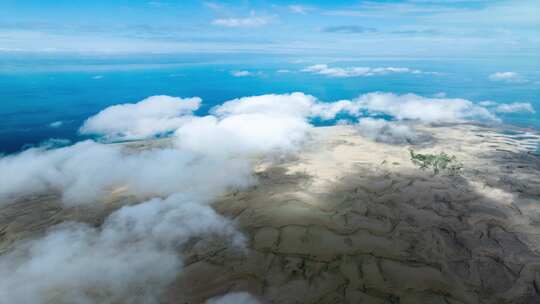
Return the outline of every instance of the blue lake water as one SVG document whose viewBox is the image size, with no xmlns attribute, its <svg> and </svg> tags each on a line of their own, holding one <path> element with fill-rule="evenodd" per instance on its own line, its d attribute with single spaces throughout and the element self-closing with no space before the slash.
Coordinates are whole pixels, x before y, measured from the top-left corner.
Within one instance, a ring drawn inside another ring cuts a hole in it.
<svg viewBox="0 0 540 304">
<path fill-rule="evenodd" d="M 215 58 L 194 55 L 189 57 L 107 58 L 37 58 L 9 57 L 0 59 L 0 153 L 9 153 L 17 151 L 29 144 L 37 144 L 51 138 L 63 138 L 75 141 L 81 139 L 76 132 L 85 119 L 110 105 L 138 101 L 151 95 L 167 95 L 183 97 L 200 96 L 203 100 L 203 105 L 198 114 L 205 114 L 212 106 L 237 97 L 273 93 L 284 93 L 298 91 L 313 95 L 324 101 L 352 98 L 364 93 L 376 91 L 399 93 L 414 93 L 428 97 L 443 92 L 449 97 L 465 98 L 475 102 L 490 100 L 502 103 L 517 102 L 531 102 L 538 112 L 498 115 L 507 123 L 526 128 L 540 129 L 540 63 L 528 60 L 507 62 L 481 59 L 369 59 L 340 61 L 333 64 L 323 59 L 302 60 L 282 57 L 262 58 L 256 56 Z M 368 77 L 332 78 L 298 71 L 314 63 L 327 63 L 333 66 L 406 67 L 429 72 L 437 72 L 441 75 L 413 74 L 397 74 Z M 517 71 L 529 81 L 516 83 L 492 82 L 487 77 L 492 73 L 502 71 Z M 235 70 L 247 70 L 253 72 L 255 76 L 235 77 L 230 74 Z M 291 73 L 278 73 L 278 69 L 289 69 Z M 62 125 L 55 127 L 49 125 L 59 120 Z"/>
</svg>

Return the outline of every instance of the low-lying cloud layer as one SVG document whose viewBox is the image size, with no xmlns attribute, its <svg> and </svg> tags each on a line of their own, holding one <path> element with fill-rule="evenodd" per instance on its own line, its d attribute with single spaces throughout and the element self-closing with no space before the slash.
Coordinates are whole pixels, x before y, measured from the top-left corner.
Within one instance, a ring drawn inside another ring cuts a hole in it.
<svg viewBox="0 0 540 304">
<path fill-rule="evenodd" d="M 54 228 L 42 238 L 16 243 L 10 252 L 0 256 L 0 272 L 12 274 L 0 281 L 0 298 L 12 303 L 113 303 L 121 301 L 133 303 L 158 303 L 161 291 L 182 271 L 182 258 L 179 248 L 194 236 L 219 235 L 238 248 L 243 248 L 244 238 L 235 230 L 233 222 L 215 213 L 210 204 L 219 194 L 251 185 L 256 182 L 252 175 L 253 160 L 263 157 L 270 159 L 300 150 L 312 128 L 311 119 L 332 120 L 343 114 L 359 121 L 357 127 L 360 133 L 373 140 L 393 144 L 409 144 L 424 140 L 410 125 L 409 121 L 428 123 L 456 123 L 468 121 L 499 121 L 494 113 L 529 109 L 525 104 L 491 105 L 479 105 L 465 99 L 445 98 L 428 98 L 412 94 L 369 93 L 352 100 L 321 102 L 312 96 L 300 93 L 277 95 L 273 94 L 234 99 L 212 109 L 207 117 L 193 115 L 202 101 L 198 98 L 183 99 L 165 96 L 150 97 L 138 103 L 112 106 L 89 118 L 81 128 L 81 132 L 101 135 L 105 139 L 132 139 L 147 138 L 166 133 L 171 134 L 167 147 L 142 150 L 129 149 L 122 145 L 86 141 L 63 147 L 43 146 L 0 158 L 0 206 L 11 203 L 22 196 L 56 191 L 61 194 L 63 203 L 68 206 L 81 205 L 91 209 L 114 192 L 138 198 L 141 203 L 114 211 L 99 228 L 80 223 L 65 223 Z M 212 303 L 257 303 L 246 294 L 234 294 L 208 301 Z M 390 116 L 393 122 L 370 118 L 378 115 Z"/>
<path fill-rule="evenodd" d="M 383 93 L 377 92 L 362 95 L 355 99 L 351 100 L 343 100 L 332 103 L 318 103 L 314 105 L 313 110 L 316 115 L 326 119 L 331 119 L 340 113 L 346 113 L 356 117 L 360 117 L 379 114 L 384 114 L 392 117 L 397 120 L 415 120 L 427 123 L 457 123 L 469 121 L 474 121 L 497 122 L 499 119 L 489 110 L 468 100 L 456 98 L 430 98 L 412 94 L 399 95 L 391 93 Z"/>
<path fill-rule="evenodd" d="M 390 93 L 369 93 L 352 100 L 342 100 L 334 102 L 321 102 L 312 96 L 301 93 L 255 96 L 231 100 L 211 110 L 211 115 L 200 117 L 192 114 L 200 105 L 200 98 L 183 99 L 164 96 L 153 96 L 138 103 L 112 106 L 89 118 L 80 131 L 96 133 L 108 139 L 139 139 L 152 137 L 167 132 L 174 132 L 171 148 L 145 151 L 137 153 L 126 153 L 121 146 L 100 144 L 93 141 L 88 141 L 57 149 L 33 148 L 16 155 L 0 158 L 0 175 L 3 181 L 0 185 L 0 197 L 6 202 L 20 194 L 38 193 L 50 190 L 61 191 L 66 204 L 82 204 L 98 200 L 113 189 L 126 188 L 137 197 L 165 196 L 184 191 L 188 184 L 190 191 L 207 192 L 199 189 L 208 181 L 212 181 L 215 189 L 223 190 L 212 171 L 216 167 L 231 169 L 242 174 L 242 178 L 249 174 L 249 166 L 243 158 L 256 154 L 297 149 L 311 127 L 309 120 L 315 118 L 330 120 L 341 114 L 350 116 L 361 121 L 368 117 L 376 115 L 387 115 L 398 121 L 407 120 L 420 121 L 426 123 L 457 123 L 469 121 L 499 122 L 495 113 L 524 112 L 535 112 L 529 103 L 495 104 L 476 104 L 468 100 L 455 98 L 428 98 L 413 94 L 398 95 Z M 372 126 L 373 122 L 366 121 L 364 126 Z"/>
<path fill-rule="evenodd" d="M 413 94 L 396 95 L 389 93 L 370 93 L 361 96 L 353 102 L 360 109 L 365 109 L 371 112 L 378 112 L 390 115 L 399 120 L 417 120 L 430 123 L 446 123 L 472 121 L 478 120 L 483 121 L 498 121 L 497 117 L 486 109 L 468 100 L 456 98 L 428 98 Z"/>
<path fill-rule="evenodd" d="M 171 140 L 171 147 L 141 151 L 130 150 L 120 145 L 111 145 L 88 141 L 57 149 L 35 148 L 0 159 L 0 201 L 5 204 L 22 195 L 43 193 L 53 190 L 60 192 L 66 205 L 84 204 L 88 209 L 117 189 L 124 189 L 124 194 L 138 197 L 145 202 L 123 208 L 111 214 L 98 229 L 79 223 L 59 225 L 40 239 L 15 244 L 10 253 L 0 256 L 0 273 L 11 273 L 10 277 L 0 282 L 0 297 L 12 303 L 112 303 L 123 301 L 134 303 L 158 303 L 161 291 L 182 271 L 182 259 L 179 248 L 194 236 L 217 234 L 239 248 L 243 248 L 243 238 L 234 228 L 234 223 L 215 213 L 209 204 L 216 196 L 230 189 L 241 188 L 253 184 L 252 163 L 255 157 L 276 154 L 281 155 L 297 148 L 310 126 L 302 115 L 283 114 L 258 111 L 247 113 L 237 109 L 244 102 L 228 104 L 227 110 L 216 108 L 216 115 L 196 117 L 191 114 L 198 104 L 198 99 L 185 108 L 185 100 L 160 97 L 158 102 L 142 102 L 146 111 L 141 111 L 140 104 L 115 106 L 106 109 L 91 120 L 94 128 L 102 130 L 105 137 L 112 137 L 122 132 L 146 137 L 153 132 L 161 133 L 163 120 L 182 121 Z M 151 124 L 140 133 L 140 120 L 147 120 L 149 116 L 159 127 L 154 128 Z M 132 129 L 121 120 L 115 120 L 116 116 L 129 116 Z M 157 198 L 144 201 L 148 196 Z M 168 107 L 163 108 L 163 99 Z"/>
<path fill-rule="evenodd" d="M 63 224 L 54 228 L 44 238 L 19 244 L 14 250 L 0 257 L 0 273 L 6 274 L 0 283 L 0 297 L 10 303 L 159 303 L 158 299 L 163 290 L 176 276 L 182 267 L 182 260 L 176 250 L 194 236 L 208 236 L 214 234 L 230 239 L 233 244 L 242 246 L 243 238 L 236 231 L 232 222 L 215 213 L 211 208 L 199 202 L 197 198 L 177 194 L 165 199 L 155 199 L 133 206 L 125 207 L 113 213 L 99 229 L 84 224 L 74 223 Z"/>
<path fill-rule="evenodd" d="M 176 97 L 164 96 L 152 96 L 141 101 L 135 104 L 124 104 L 112 106 L 107 108 L 96 115 L 89 118 L 80 129 L 81 134 L 92 134 L 103 135 L 112 140 L 119 139 L 131 139 L 148 137 L 158 133 L 165 133 L 176 129 L 185 122 L 187 117 L 200 107 L 201 99 L 197 97 L 184 99 Z"/>
<path fill-rule="evenodd" d="M 373 141 L 391 144 L 414 144 L 427 141 L 429 137 L 416 131 L 411 127 L 405 124 L 398 122 L 393 122 L 381 119 L 366 118 L 359 120 L 358 127 L 359 133 L 368 138 L 372 139 Z"/>
</svg>

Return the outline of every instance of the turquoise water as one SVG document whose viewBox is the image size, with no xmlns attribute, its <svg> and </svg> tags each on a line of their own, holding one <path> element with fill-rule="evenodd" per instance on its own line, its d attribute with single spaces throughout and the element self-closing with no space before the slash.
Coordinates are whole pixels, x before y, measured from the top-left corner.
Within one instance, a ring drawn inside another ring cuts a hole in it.
<svg viewBox="0 0 540 304">
<path fill-rule="evenodd" d="M 82 139 L 76 132 L 84 120 L 107 106 L 120 103 L 135 102 L 152 95 L 167 95 L 184 97 L 199 96 L 203 99 L 203 105 L 198 114 L 205 114 L 212 106 L 237 97 L 253 95 L 299 91 L 310 94 L 326 101 L 355 97 L 364 93 L 378 91 L 401 93 L 413 93 L 428 96 L 443 92 L 449 97 L 465 98 L 476 102 L 490 100 L 502 103 L 517 102 L 530 102 L 538 110 L 536 114 L 525 113 L 498 115 L 507 123 L 526 128 L 540 129 L 540 66 L 528 60 L 509 63 L 479 59 L 368 59 L 334 62 L 322 59 L 310 59 L 300 63 L 298 58 L 246 56 L 242 58 L 235 56 L 191 56 L 180 57 L 102 58 L 39 58 L 11 57 L 0 59 L 0 152 L 7 153 L 17 151 L 28 145 L 37 144 L 51 138 L 64 138 L 73 141 Z M 430 72 L 437 72 L 441 75 L 413 74 L 398 74 L 369 77 L 343 78 L 331 78 L 297 71 L 316 63 L 327 63 L 333 66 L 404 67 Z M 529 81 L 517 83 L 492 82 L 488 78 L 489 74 L 502 71 L 517 71 Z M 230 74 L 234 70 L 248 70 L 256 75 L 247 77 L 235 77 Z M 59 127 L 51 127 L 50 123 L 62 121 Z M 291 73 L 276 73 L 280 69 L 289 69 Z"/>
</svg>

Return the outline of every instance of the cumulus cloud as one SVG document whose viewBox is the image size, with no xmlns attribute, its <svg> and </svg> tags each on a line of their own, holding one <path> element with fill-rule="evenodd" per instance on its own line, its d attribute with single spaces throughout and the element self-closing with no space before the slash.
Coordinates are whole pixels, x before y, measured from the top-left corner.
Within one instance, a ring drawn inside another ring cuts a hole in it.
<svg viewBox="0 0 540 304">
<path fill-rule="evenodd" d="M 453 122 L 476 121 L 474 120 L 487 121 L 498 121 L 496 116 L 483 107 L 479 106 L 468 100 L 456 98 L 428 98 L 413 94 L 398 95 L 390 93 L 371 93 L 360 96 L 354 102 L 358 110 L 366 110 L 371 113 L 381 113 L 390 115 L 399 120 L 418 120 L 430 123 Z"/>
<path fill-rule="evenodd" d="M 330 67 L 326 64 L 317 64 L 305 68 L 300 71 L 305 72 L 316 74 L 324 75 L 330 77 L 340 78 L 359 77 L 375 76 L 380 75 L 401 73 L 420 74 L 433 74 L 433 72 L 424 72 L 420 70 L 403 67 L 379 67 L 375 68 L 365 67 L 347 67 L 343 68 L 339 67 Z"/>
<path fill-rule="evenodd" d="M 489 79 L 492 81 L 500 82 L 515 83 L 521 83 L 526 82 L 528 81 L 519 74 L 515 72 L 497 72 L 490 75 L 489 74 Z"/>
<path fill-rule="evenodd" d="M 271 22 L 271 18 L 264 16 L 256 16 L 253 12 L 250 16 L 243 18 L 222 18 L 213 20 L 212 23 L 213 25 L 226 27 L 237 28 L 249 28 L 265 26 Z"/>
<path fill-rule="evenodd" d="M 214 143 L 223 151 L 229 151 L 235 155 L 247 152 L 255 154 L 266 151 L 285 150 L 293 151 L 300 145 L 311 127 L 307 120 L 311 112 L 311 107 L 316 100 L 314 97 L 300 93 L 278 95 L 273 94 L 241 98 L 228 101 L 210 111 L 213 115 L 194 120 L 178 129 L 175 134 L 181 146 L 194 150 L 198 150 L 207 145 Z"/>
<path fill-rule="evenodd" d="M 534 107 L 529 103 L 525 103 L 515 102 L 517 103 L 500 104 L 496 106 L 495 111 L 499 113 L 515 113 L 519 112 L 532 113 L 536 113 Z"/>
<path fill-rule="evenodd" d="M 277 95 L 273 94 L 241 98 L 229 101 L 211 110 L 211 115 L 204 117 L 195 116 L 191 113 L 199 106 L 200 98 L 184 99 L 163 96 L 152 97 L 135 104 L 112 106 L 87 120 L 82 129 L 102 134 L 108 138 L 118 137 L 123 138 L 146 137 L 170 130 L 175 134 L 170 148 L 128 153 L 120 145 L 108 145 L 87 141 L 57 149 L 42 147 L 29 149 L 21 153 L 0 158 L 0 197 L 6 202 L 22 193 L 38 193 L 50 190 L 60 191 L 66 204 L 85 204 L 97 201 L 115 189 L 128 189 L 130 194 L 142 198 L 154 196 L 167 196 L 188 189 L 205 193 L 205 184 L 210 181 L 214 184 L 213 189 L 223 190 L 228 186 L 220 181 L 220 172 L 231 170 L 238 172 L 236 185 L 245 185 L 249 171 L 249 163 L 245 160 L 252 155 L 285 151 L 295 151 L 301 144 L 312 126 L 308 120 L 315 118 L 330 120 L 341 114 L 357 118 L 375 115 L 387 115 L 398 121 L 415 120 L 427 123 L 456 123 L 468 121 L 498 122 L 494 112 L 534 111 L 532 105 L 523 103 L 503 104 L 490 108 L 460 98 L 430 98 L 412 94 L 376 93 L 363 94 L 356 99 L 331 102 L 321 102 L 312 96 L 301 93 Z M 217 174 L 215 167 L 222 168 Z"/>
<path fill-rule="evenodd" d="M 495 122 L 499 119 L 486 108 L 475 104 L 469 100 L 456 98 L 430 98 L 421 96 L 414 94 L 407 94 L 399 95 L 391 93 L 386 93 L 376 92 L 361 95 L 355 99 L 351 100 L 342 100 L 332 103 L 317 103 L 312 107 L 313 115 L 318 116 L 324 119 L 332 119 L 341 112 L 356 117 L 361 117 L 371 115 L 383 114 L 391 116 L 397 120 L 416 120 L 428 123 L 456 123 L 468 121 L 478 121 Z"/>
<path fill-rule="evenodd" d="M 167 107 L 151 98 L 136 104 L 111 106 L 84 123 L 94 130 L 102 130 L 106 137 L 122 134 L 145 136 L 164 131 L 163 124 L 170 128 L 175 127 L 175 138 L 171 140 L 174 146 L 166 149 L 153 149 L 129 154 L 121 145 L 110 145 L 89 141 L 58 149 L 49 149 L 42 147 L 29 149 L 21 153 L 0 158 L 0 197 L 6 202 L 22 193 L 38 193 L 50 190 L 60 191 L 66 204 L 88 204 L 100 199 L 115 189 L 124 188 L 131 194 L 142 198 L 152 196 L 165 196 L 186 190 L 206 193 L 206 183 L 212 183 L 212 189 L 223 190 L 228 184 L 223 184 L 221 172 L 236 171 L 239 180 L 234 180 L 233 176 L 226 176 L 237 184 L 244 185 L 245 177 L 249 175 L 248 154 L 267 153 L 274 151 L 295 150 L 311 126 L 306 120 L 315 98 L 299 93 L 287 95 L 268 95 L 244 98 L 230 101 L 212 110 L 213 115 L 202 117 L 191 116 L 191 111 L 200 105 L 197 97 L 192 102 L 171 98 L 165 98 Z M 145 120 L 144 129 L 140 127 L 139 120 Z M 121 117 L 128 117 L 130 121 L 123 121 Z M 173 116 L 183 112 L 185 116 Z M 163 123 L 172 119 L 175 123 Z"/>
<path fill-rule="evenodd" d="M 248 97 L 231 100 L 226 102 L 222 105 L 213 109 L 212 113 L 220 117 L 224 117 L 241 114 L 252 114 L 257 113 L 262 114 L 291 116 L 302 117 L 306 117 L 310 115 L 311 108 L 317 101 L 315 97 L 301 93 L 297 92 L 289 94 L 272 94 Z"/>
<path fill-rule="evenodd" d="M 333 119 L 340 113 L 346 113 L 353 116 L 362 116 L 360 109 L 356 103 L 350 100 L 341 100 L 329 103 L 321 102 L 312 105 L 311 111 L 311 115 L 315 117 L 319 117 L 324 120 L 329 120 Z"/>
<path fill-rule="evenodd" d="M 230 293 L 226 295 L 217 297 L 210 299 L 205 303 L 207 304 L 259 304 L 260 302 L 252 296 L 250 294 L 243 292 L 237 292 L 233 293 Z"/>
<path fill-rule="evenodd" d="M 222 151 L 241 155 L 248 153 L 256 154 L 266 152 L 264 151 L 292 150 L 296 149 L 306 134 L 310 127 L 308 123 L 302 119 L 289 116 L 276 116 L 261 114 L 242 114 L 220 119 L 210 116 L 196 120 L 178 129 L 176 133 L 178 144 L 183 147 L 187 147 L 196 151 L 206 149 L 207 144 L 213 144 Z"/>
<path fill-rule="evenodd" d="M 184 99 L 175 97 L 165 96 L 153 96 L 134 104 L 122 104 L 109 107 L 86 120 L 80 130 L 81 134 L 95 134 L 104 136 L 108 139 L 113 140 L 138 139 L 150 137 L 175 130 L 186 121 L 186 115 L 192 113 L 200 107 L 201 99 L 197 97 Z"/>
</svg>

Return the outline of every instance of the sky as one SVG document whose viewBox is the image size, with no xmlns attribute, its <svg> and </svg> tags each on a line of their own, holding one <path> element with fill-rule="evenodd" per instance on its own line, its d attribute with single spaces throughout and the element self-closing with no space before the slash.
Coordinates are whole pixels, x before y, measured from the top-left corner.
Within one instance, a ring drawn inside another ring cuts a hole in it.
<svg viewBox="0 0 540 304">
<path fill-rule="evenodd" d="M 247 1 L 202 1 L 194 0 L 176 1 L 168 0 L 144 1 L 140 0 L 96 1 L 63 0 L 53 1 L 31 0 L 0 0 L 0 56 L 13 53 L 62 54 L 68 53 L 102 55 L 214 53 L 301 54 L 320 56 L 449 57 L 533 57 L 540 52 L 540 17 L 540 0 L 521 1 L 475 0 L 471 1 L 451 0 L 323 1 Z"/>
</svg>

